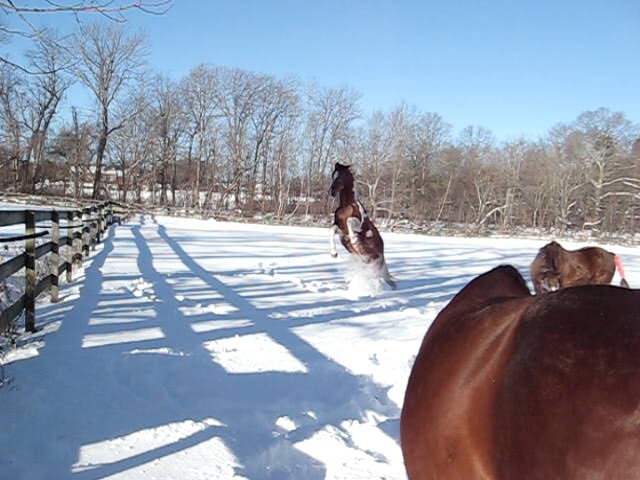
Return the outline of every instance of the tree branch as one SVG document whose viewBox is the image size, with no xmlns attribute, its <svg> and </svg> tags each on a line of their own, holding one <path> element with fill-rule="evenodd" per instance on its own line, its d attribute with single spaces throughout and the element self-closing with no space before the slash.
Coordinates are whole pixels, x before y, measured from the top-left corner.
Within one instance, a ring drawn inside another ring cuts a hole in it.
<svg viewBox="0 0 640 480">
<path fill-rule="evenodd" d="M 97 5 L 90 6 L 83 1 L 73 5 L 67 5 L 51 1 L 46 2 L 52 6 L 47 8 L 37 7 L 18 6 L 11 0 L 0 1 L 0 8 L 10 12 L 21 14 L 33 14 L 70 13 L 91 13 L 110 14 L 124 12 L 130 10 L 138 10 L 148 14 L 157 15 L 162 15 L 168 12 L 172 5 L 174 0 L 162 0 L 151 2 L 140 0 L 117 6 L 112 6 L 113 1 L 105 1 Z"/>
</svg>

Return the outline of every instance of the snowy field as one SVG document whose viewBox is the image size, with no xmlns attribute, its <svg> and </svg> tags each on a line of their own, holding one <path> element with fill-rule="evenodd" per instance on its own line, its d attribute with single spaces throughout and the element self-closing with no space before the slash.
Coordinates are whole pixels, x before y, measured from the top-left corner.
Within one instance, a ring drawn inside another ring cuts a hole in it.
<svg viewBox="0 0 640 480">
<path fill-rule="evenodd" d="M 0 478 L 13 479 L 346 479 L 406 479 L 399 443 L 399 415 L 408 374 L 424 333 L 440 309 L 473 277 L 505 262 L 515 265 L 528 279 L 528 266 L 545 240 L 443 238 L 384 233 L 389 268 L 399 284 L 395 292 L 368 279 L 341 250 L 338 259 L 329 257 L 327 229 L 263 226 L 147 216 L 113 228 L 80 278 L 62 288 L 60 304 L 39 305 L 37 315 L 42 332 L 21 338 L 17 349 L 7 352 L 2 360 L 6 382 L 0 391 Z M 623 258 L 631 286 L 640 285 L 640 253 L 631 248 L 603 245 Z M 564 241 L 566 248 L 584 246 Z"/>
</svg>

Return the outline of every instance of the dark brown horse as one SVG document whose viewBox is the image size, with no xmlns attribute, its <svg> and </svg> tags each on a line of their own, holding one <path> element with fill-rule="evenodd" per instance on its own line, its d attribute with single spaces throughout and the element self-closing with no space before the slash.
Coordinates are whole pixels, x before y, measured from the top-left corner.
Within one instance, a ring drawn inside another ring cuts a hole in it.
<svg viewBox="0 0 640 480">
<path fill-rule="evenodd" d="M 502 479 L 535 480 L 613 479 L 640 478 L 640 300 L 640 291 L 602 285 L 590 285 L 564 289 L 544 295 L 531 296 L 520 274 L 512 267 L 502 266 L 474 279 L 440 312 L 424 338 L 410 375 L 401 416 L 401 444 L 409 479 Z"/>
<path fill-rule="evenodd" d="M 361 203 L 355 199 L 354 177 L 349 166 L 336 163 L 332 178 L 332 182 L 329 192 L 332 197 L 339 197 L 339 205 L 334 214 L 334 223 L 330 229 L 330 253 L 333 257 L 337 257 L 335 235 L 339 234 L 341 242 L 345 249 L 368 264 L 374 264 L 379 274 L 386 282 L 390 286 L 395 290 L 396 286 L 389 272 L 384 257 L 384 244 L 380 234 Z"/>
<path fill-rule="evenodd" d="M 614 254 L 598 247 L 587 247 L 572 251 L 564 249 L 559 243 L 553 241 L 541 248 L 531 265 L 530 270 L 531 277 L 536 293 L 543 293 L 565 287 L 592 284 L 609 284 L 612 279 L 617 268 L 621 278 L 621 286 L 629 287 L 624 275 L 624 271 L 620 259 Z"/>
</svg>

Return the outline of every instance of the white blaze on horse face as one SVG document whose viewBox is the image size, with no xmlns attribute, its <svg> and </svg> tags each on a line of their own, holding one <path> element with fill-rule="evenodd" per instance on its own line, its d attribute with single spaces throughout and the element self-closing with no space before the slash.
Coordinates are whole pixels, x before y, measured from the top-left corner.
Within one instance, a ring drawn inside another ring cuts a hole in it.
<svg viewBox="0 0 640 480">
<path fill-rule="evenodd" d="M 542 292 L 552 292 L 560 289 L 560 284 L 559 279 L 556 274 L 553 276 L 548 276 L 543 278 L 541 282 L 540 287 Z"/>
</svg>

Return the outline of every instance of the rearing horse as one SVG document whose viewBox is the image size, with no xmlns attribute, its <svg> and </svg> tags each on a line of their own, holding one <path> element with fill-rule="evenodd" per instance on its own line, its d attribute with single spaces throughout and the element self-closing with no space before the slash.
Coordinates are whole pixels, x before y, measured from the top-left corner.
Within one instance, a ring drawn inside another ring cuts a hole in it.
<svg viewBox="0 0 640 480">
<path fill-rule="evenodd" d="M 378 273 L 391 288 L 395 289 L 396 285 L 389 272 L 384 257 L 384 244 L 379 232 L 371 220 L 362 204 L 356 200 L 354 185 L 354 177 L 349 166 L 336 163 L 332 176 L 332 182 L 329 193 L 334 199 L 337 195 L 339 199 L 339 205 L 334 214 L 334 223 L 330 229 L 330 253 L 333 257 L 337 257 L 335 234 L 339 234 L 342 245 L 352 254 L 358 257 L 365 263 L 372 263 L 378 268 Z"/>
</svg>

